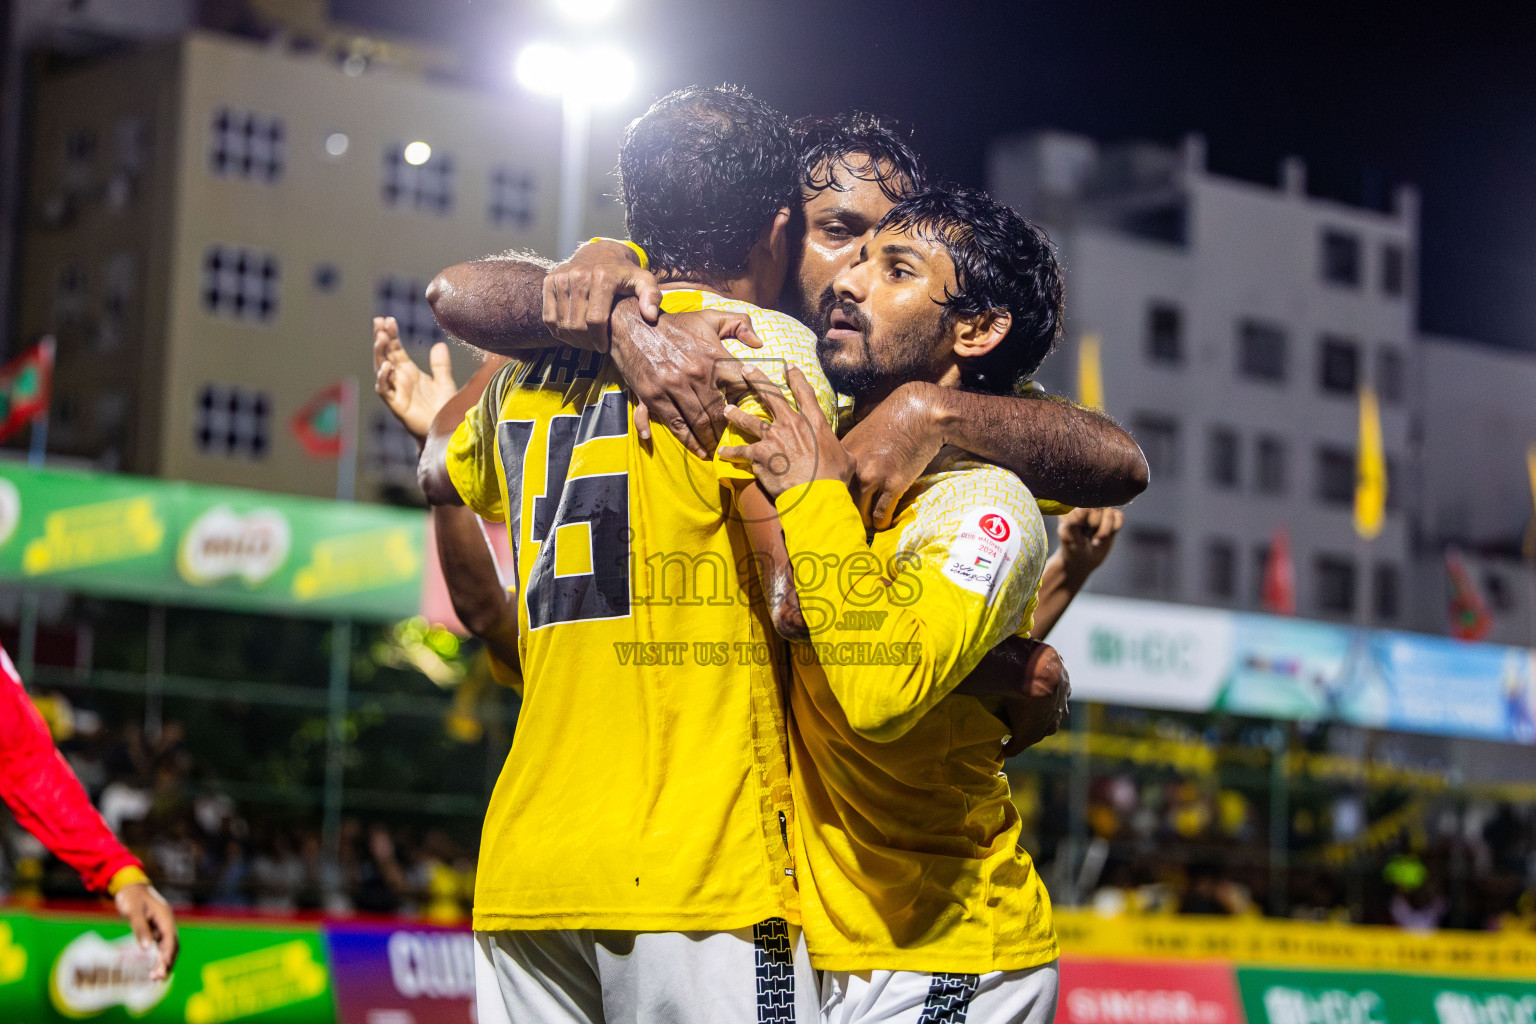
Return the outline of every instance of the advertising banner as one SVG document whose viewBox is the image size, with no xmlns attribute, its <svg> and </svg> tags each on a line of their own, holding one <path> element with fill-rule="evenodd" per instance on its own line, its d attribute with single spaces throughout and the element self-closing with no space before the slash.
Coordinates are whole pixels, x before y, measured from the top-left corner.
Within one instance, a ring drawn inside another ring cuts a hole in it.
<svg viewBox="0 0 1536 1024">
<path fill-rule="evenodd" d="M 1071 669 L 1074 698 L 1182 710 L 1222 710 L 1259 717 L 1337 720 L 1368 727 L 1459 736 L 1526 744 L 1536 743 L 1536 671 L 1532 650 L 1403 632 L 1359 629 L 1319 622 L 1083 594 L 1069 609 L 1049 638 Z"/>
<path fill-rule="evenodd" d="M 275 928 L 241 924 L 212 924 L 186 920 L 180 924 L 181 954 L 171 979 L 159 982 L 148 980 L 154 954 L 141 950 L 125 925 L 110 919 L 46 915 L 33 918 L 28 931 L 25 972 L 47 1003 L 48 1018 L 69 1020 L 86 1018 L 106 1024 L 177 1022 L 181 1024 L 225 1024 L 229 1022 L 284 1022 L 288 1024 L 319 1024 L 333 1020 L 329 975 L 318 929 L 305 927 Z"/>
<path fill-rule="evenodd" d="M 325 927 L 339 1024 L 377 1024 L 385 1020 L 426 1024 L 474 1024 L 474 959 L 472 934 L 466 929 L 436 928 L 414 924 L 407 926 L 332 924 Z"/>
<path fill-rule="evenodd" d="M 1249 1024 L 1530 1024 L 1536 1020 L 1536 982 L 1512 980 L 1495 981 L 1357 972 L 1267 970 L 1239 967 L 1236 973 Z"/>
<path fill-rule="evenodd" d="M 1064 956 L 1060 963 L 1060 987 L 1057 1018 L 1058 1024 L 1245 1024 L 1231 966 L 1217 962 L 1139 961 L 1111 960 Z"/>
<path fill-rule="evenodd" d="M 102 596 L 310 616 L 389 620 L 414 614 L 419 606 L 422 576 L 424 515 L 420 512 L 359 503 L 326 501 L 120 475 L 34 469 L 14 463 L 0 463 L 0 580 L 54 586 Z"/>
</svg>

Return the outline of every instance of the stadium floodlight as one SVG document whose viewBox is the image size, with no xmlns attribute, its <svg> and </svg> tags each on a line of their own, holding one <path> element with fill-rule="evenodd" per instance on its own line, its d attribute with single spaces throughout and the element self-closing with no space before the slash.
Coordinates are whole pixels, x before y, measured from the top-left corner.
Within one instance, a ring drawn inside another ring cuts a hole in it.
<svg viewBox="0 0 1536 1024">
<path fill-rule="evenodd" d="M 619 0 L 553 0 L 552 4 L 556 10 L 564 19 L 573 24 L 585 26 L 592 26 L 610 17 L 619 8 Z"/>
<path fill-rule="evenodd" d="M 403 150 L 403 158 L 409 165 L 418 166 L 424 164 L 430 159 L 432 152 L 430 145 L 423 141 L 413 141 L 405 146 Z"/>
<path fill-rule="evenodd" d="M 525 47 L 515 60 L 516 81 L 533 93 L 561 98 L 563 117 L 561 176 L 557 225 L 557 246 L 561 256 L 570 255 L 581 236 L 582 213 L 585 203 L 586 171 L 592 108 L 621 102 L 634 88 L 637 70 L 631 58 L 616 46 L 600 43 L 574 50 L 549 42 L 534 42 Z"/>
<path fill-rule="evenodd" d="M 636 76 L 635 64 L 627 54 L 613 45 L 602 44 L 571 50 L 554 43 L 538 42 L 527 45 L 519 54 L 514 68 L 518 83 L 534 93 L 580 102 L 588 106 L 603 106 L 621 101 L 633 90 Z"/>
<path fill-rule="evenodd" d="M 565 48 L 552 43 L 538 42 L 526 46 L 518 56 L 516 63 L 516 78 L 523 87 L 537 94 L 559 97 L 564 94 L 573 76 L 571 55 Z"/>
</svg>

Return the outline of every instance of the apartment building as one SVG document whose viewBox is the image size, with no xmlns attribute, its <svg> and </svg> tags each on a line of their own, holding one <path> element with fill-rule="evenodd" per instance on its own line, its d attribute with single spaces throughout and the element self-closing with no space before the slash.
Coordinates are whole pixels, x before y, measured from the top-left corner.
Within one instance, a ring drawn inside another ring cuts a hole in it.
<svg viewBox="0 0 1536 1024">
<path fill-rule="evenodd" d="M 997 141 L 988 158 L 992 192 L 1048 229 L 1060 248 L 1068 280 L 1067 339 L 1041 370 L 1050 390 L 1073 393 L 1082 337 L 1099 337 L 1106 408 L 1139 440 L 1151 465 L 1152 487 L 1130 509 L 1122 549 L 1094 581 L 1099 592 L 1239 608 L 1256 608 L 1272 536 L 1286 529 L 1297 577 L 1297 611 L 1301 616 L 1407 626 L 1410 567 L 1409 509 L 1415 507 L 1416 481 L 1405 471 L 1410 457 L 1416 326 L 1413 263 L 1418 243 L 1417 194 L 1400 188 L 1390 213 L 1308 196 L 1303 163 L 1287 159 L 1275 187 L 1218 176 L 1207 169 L 1203 139 L 1191 136 L 1178 148 L 1141 143 L 1111 146 L 1063 132 L 1044 132 Z M 1367 545 L 1352 530 L 1359 388 L 1366 383 L 1380 396 L 1390 495 L 1385 529 Z"/>
</svg>

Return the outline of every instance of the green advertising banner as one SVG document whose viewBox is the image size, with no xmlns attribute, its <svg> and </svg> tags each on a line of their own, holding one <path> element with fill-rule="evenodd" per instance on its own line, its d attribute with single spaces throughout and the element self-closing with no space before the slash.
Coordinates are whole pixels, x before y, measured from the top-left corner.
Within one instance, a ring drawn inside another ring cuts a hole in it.
<svg viewBox="0 0 1536 1024">
<path fill-rule="evenodd" d="M 1239 967 L 1236 971 L 1247 1024 L 1536 1024 L 1536 982 L 1513 980 L 1488 980 L 1381 973 L 1263 969 Z"/>
<path fill-rule="evenodd" d="M 240 489 L 205 486 L 121 475 L 34 469 L 13 463 L 0 463 L 0 581 L 59 587 L 104 596 L 326 618 L 395 619 L 414 614 L 420 606 L 425 518 L 420 512 L 366 504 L 298 498 Z"/>
<path fill-rule="evenodd" d="M 11 1024 L 87 1019 L 105 1024 L 224 1024 L 228 1022 L 319 1024 L 335 1019 L 329 977 L 319 928 L 185 922 L 180 925 L 181 955 L 170 981 L 152 983 L 148 977 L 153 955 L 140 950 L 125 925 L 100 918 L 39 915 L 28 921 L 15 917 L 0 919 L 0 924 L 24 923 L 27 930 L 22 948 L 0 947 L 0 973 L 0 1023 Z"/>
</svg>

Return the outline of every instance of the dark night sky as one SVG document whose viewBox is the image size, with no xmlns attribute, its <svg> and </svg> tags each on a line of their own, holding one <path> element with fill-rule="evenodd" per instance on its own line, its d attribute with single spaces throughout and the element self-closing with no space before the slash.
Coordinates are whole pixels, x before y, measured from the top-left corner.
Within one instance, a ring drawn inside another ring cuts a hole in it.
<svg viewBox="0 0 1536 1024">
<path fill-rule="evenodd" d="M 1382 206 L 1398 182 L 1413 182 L 1423 190 L 1422 323 L 1425 329 L 1536 350 L 1536 4 L 1414 6 L 1378 3 L 1177 2 L 1025 2 L 969 3 L 658 0 L 624 0 L 624 11 L 608 34 L 629 46 L 641 64 L 645 99 L 693 81 L 737 81 L 792 115 L 860 108 L 900 118 L 916 128 L 916 142 L 936 171 L 965 183 L 983 184 L 986 142 L 1001 134 L 1051 125 L 1107 139 L 1143 137 L 1172 142 L 1191 129 L 1208 135 L 1210 165 L 1216 172 L 1273 183 L 1279 158 L 1291 152 L 1306 158 L 1312 193 Z M 556 26 L 540 0 L 332 0 L 338 19 L 427 36 L 461 48 L 473 66 L 502 81 L 518 46 Z"/>
</svg>

